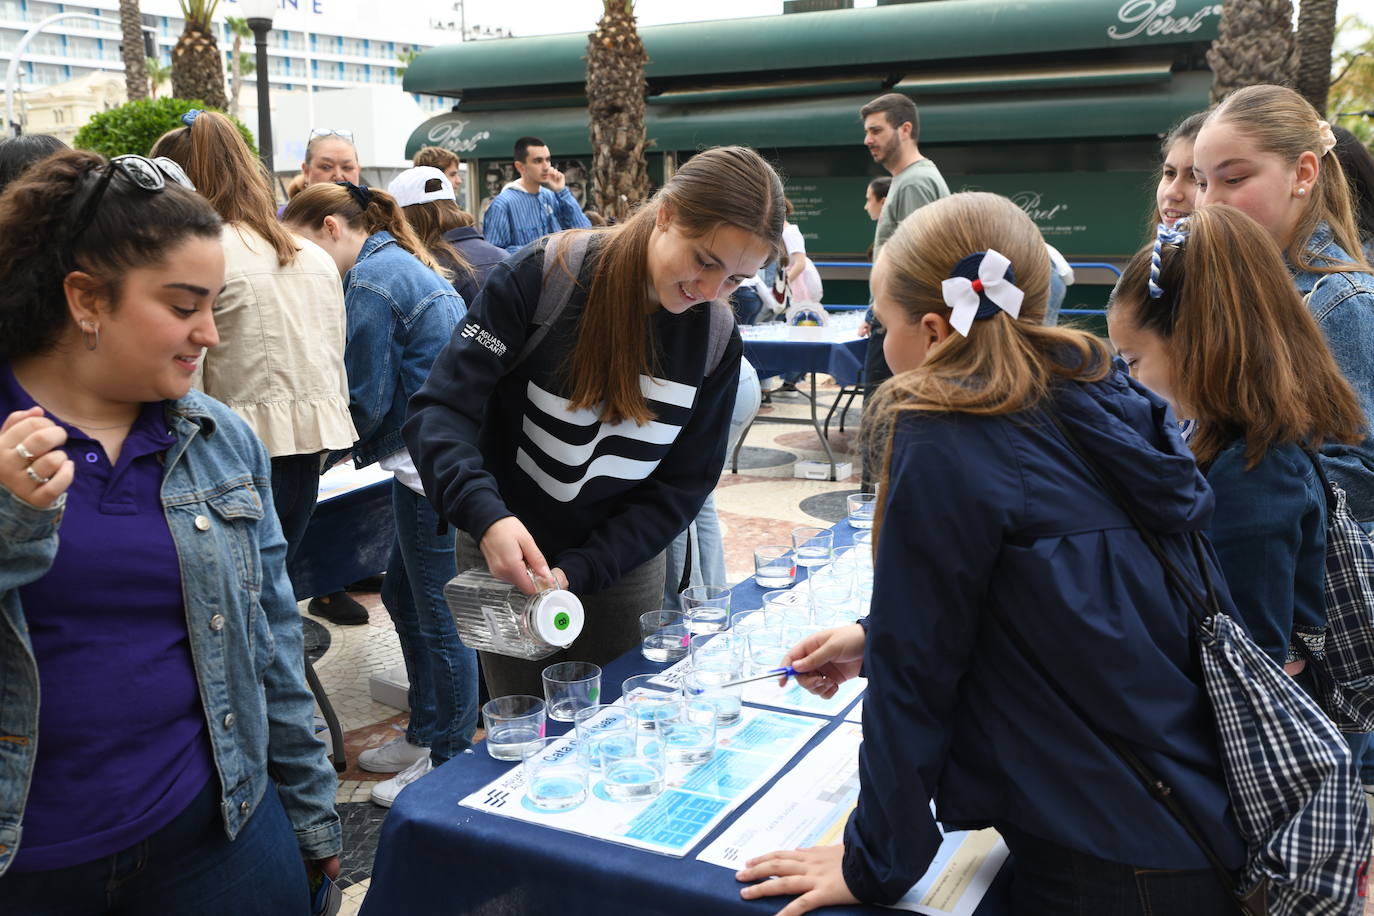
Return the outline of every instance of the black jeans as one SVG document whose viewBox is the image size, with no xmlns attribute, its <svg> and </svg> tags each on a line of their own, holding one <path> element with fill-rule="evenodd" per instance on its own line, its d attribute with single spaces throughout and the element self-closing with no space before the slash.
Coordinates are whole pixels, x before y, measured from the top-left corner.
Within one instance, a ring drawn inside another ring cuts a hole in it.
<svg viewBox="0 0 1374 916">
<path fill-rule="evenodd" d="M 1238 912 L 1236 903 L 1214 870 L 1166 870 L 1146 869 L 1100 859 L 1021 832 L 1005 825 L 998 826 L 1013 856 L 1014 878 L 1012 889 L 1015 916 L 1233 916 Z"/>
<path fill-rule="evenodd" d="M 286 561 L 289 566 L 302 540 L 318 499 L 320 472 L 320 459 L 318 454 L 305 454 L 271 458 L 273 503 L 286 543 Z"/>
</svg>

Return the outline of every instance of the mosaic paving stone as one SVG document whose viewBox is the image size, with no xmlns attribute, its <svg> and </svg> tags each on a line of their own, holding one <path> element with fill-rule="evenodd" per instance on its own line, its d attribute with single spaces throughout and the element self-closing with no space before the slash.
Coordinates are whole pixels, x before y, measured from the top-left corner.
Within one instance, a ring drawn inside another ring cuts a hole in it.
<svg viewBox="0 0 1374 916">
<path fill-rule="evenodd" d="M 746 470 L 785 466 L 795 461 L 797 456 L 793 453 L 779 449 L 767 448 L 746 445 L 740 449 L 738 461 L 738 468 L 742 471 Z M 729 473 L 730 461 L 730 456 L 727 455 L 726 466 L 726 472 Z"/>
<path fill-rule="evenodd" d="M 848 513 L 846 497 L 860 491 L 856 489 L 829 492 L 808 497 L 802 500 L 799 505 L 800 509 L 807 514 L 832 523 L 846 518 Z"/>
<path fill-rule="evenodd" d="M 344 803 L 335 805 L 342 823 L 344 850 L 341 860 L 341 868 L 338 882 L 341 887 L 346 888 L 370 878 L 382 824 L 389 809 L 373 804 L 369 801 Z"/>
<path fill-rule="evenodd" d="M 318 661 L 328 650 L 331 644 L 331 637 L 327 628 L 323 625 L 312 619 L 302 616 L 302 622 L 304 641 L 304 650 L 307 657 L 312 663 Z"/>
</svg>

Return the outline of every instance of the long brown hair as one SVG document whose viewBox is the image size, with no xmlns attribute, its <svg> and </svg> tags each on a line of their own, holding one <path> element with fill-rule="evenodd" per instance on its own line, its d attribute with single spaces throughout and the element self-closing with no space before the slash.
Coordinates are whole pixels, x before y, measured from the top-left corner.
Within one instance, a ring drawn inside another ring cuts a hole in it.
<svg viewBox="0 0 1374 916">
<path fill-rule="evenodd" d="M 1197 428 L 1189 443 L 1199 463 L 1206 465 L 1240 436 L 1246 439 L 1246 469 L 1253 468 L 1273 445 L 1302 442 L 1315 449 L 1325 441 L 1359 443 L 1365 422 L 1359 400 L 1337 365 L 1314 318 L 1297 293 L 1273 239 L 1258 223 L 1234 207 L 1214 203 L 1196 210 L 1185 224 L 1187 235 L 1183 244 L 1161 246 L 1158 284 L 1164 293 L 1156 300 L 1147 293 L 1154 244 L 1139 250 L 1123 272 L 1109 306 L 1136 326 L 1165 338 L 1176 373 L 1172 385 L 1180 401 L 1196 413 Z"/>
<path fill-rule="evenodd" d="M 381 231 L 389 231 L 400 247 L 437 272 L 442 269 L 412 229 L 401 208 L 390 194 L 376 189 L 364 189 L 369 201 L 365 210 L 345 186 L 333 183 L 317 183 L 309 186 L 289 201 L 283 213 L 283 220 L 290 225 L 316 230 L 322 225 L 325 217 L 331 215 L 342 220 L 355 230 L 361 231 L 369 236 Z"/>
<path fill-rule="evenodd" d="M 437 200 L 402 207 L 402 212 L 423 245 L 442 264 L 446 261 L 457 269 L 451 271 L 446 264 L 439 272 L 451 281 L 459 271 L 470 277 L 475 276 L 475 272 L 466 258 L 444 237 L 444 233 L 465 225 L 460 218 L 462 212 L 453 200 Z"/>
<path fill-rule="evenodd" d="M 1320 117 L 1310 103 L 1292 89 L 1273 85 L 1256 85 L 1237 90 L 1226 97 L 1207 119 L 1207 124 L 1230 122 L 1254 141 L 1261 150 L 1274 154 L 1290 165 L 1296 163 L 1303 152 L 1312 151 L 1319 159 L 1318 176 L 1308 204 L 1304 209 L 1284 252 L 1291 263 L 1306 271 L 1322 273 L 1370 269 L 1363 256 L 1359 234 L 1355 226 L 1349 187 L 1339 160 L 1333 150 L 1323 154 L 1320 141 Z M 1308 250 L 1312 236 L 1323 219 L 1329 224 L 1336 241 L 1349 257 L 1347 262 L 1315 263 L 1316 253 Z"/>
<path fill-rule="evenodd" d="M 654 197 L 622 223 L 607 228 L 581 231 L 598 233 L 602 239 L 568 372 L 572 383 L 570 407 L 600 409 L 602 421 L 614 423 L 630 420 L 642 425 L 654 418 L 640 387 L 640 375 L 651 374 L 649 362 L 650 312 L 648 258 L 649 243 L 661 208 L 670 207 L 673 221 L 690 237 L 702 237 L 721 225 L 732 225 L 764 241 L 776 251 L 779 246 L 784 224 L 783 185 L 775 170 L 753 150 L 745 147 L 717 147 L 700 152 L 679 168 Z"/>
<path fill-rule="evenodd" d="M 179 164 L 201 194 L 225 222 L 245 225 L 271 245 L 282 267 L 292 263 L 300 247 L 276 218 L 276 209 L 269 180 L 259 160 L 253 155 L 233 124 L 226 116 L 216 112 L 201 111 L 189 126 L 176 129 L 161 136 L 151 150 L 151 156 L 166 156 Z"/>
</svg>

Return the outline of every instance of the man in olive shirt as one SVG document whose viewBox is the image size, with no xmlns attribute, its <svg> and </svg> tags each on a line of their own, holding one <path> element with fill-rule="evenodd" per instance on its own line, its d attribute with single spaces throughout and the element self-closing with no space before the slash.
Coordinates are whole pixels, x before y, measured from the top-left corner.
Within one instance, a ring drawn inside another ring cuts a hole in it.
<svg viewBox="0 0 1374 916">
<path fill-rule="evenodd" d="M 949 190 L 936 164 L 922 155 L 918 147 L 919 117 L 915 103 L 908 96 L 898 93 L 887 93 L 866 104 L 860 111 L 864 129 L 864 143 L 875 161 L 892 175 L 891 185 L 877 222 L 873 250 L 875 260 L 884 244 L 904 218 L 924 205 L 949 194 Z M 871 306 L 859 333 L 870 335 L 864 366 L 864 382 L 868 393 L 892 374 L 884 358 L 882 347 L 884 330 L 874 317 Z M 871 468 L 865 459 L 862 471 L 862 487 L 867 490 L 871 482 Z"/>
</svg>

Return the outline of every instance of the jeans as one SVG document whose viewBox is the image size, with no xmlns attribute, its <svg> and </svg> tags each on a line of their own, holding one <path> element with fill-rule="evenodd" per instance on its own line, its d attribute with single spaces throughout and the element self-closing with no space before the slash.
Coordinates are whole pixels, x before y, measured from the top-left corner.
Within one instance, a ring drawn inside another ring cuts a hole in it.
<svg viewBox="0 0 1374 916">
<path fill-rule="evenodd" d="M 286 541 L 286 562 L 289 567 L 304 536 L 318 499 L 320 462 L 318 453 L 277 457 L 271 459 L 272 486 L 273 503 Z"/>
<path fill-rule="evenodd" d="M 1015 873 L 1012 891 L 1015 916 L 1220 916 L 1233 916 L 1237 911 L 1236 903 L 1213 869 L 1185 870 L 1162 870 L 1142 868 L 1101 859 L 1029 835 L 1005 825 L 997 825 L 1011 852 Z"/>
<path fill-rule="evenodd" d="M 430 759 L 436 767 L 470 747 L 477 720 L 477 665 L 475 652 L 462 643 L 443 596 L 443 587 L 455 574 L 452 533 L 436 534 L 440 522 L 427 499 L 397 481 L 392 482 L 396 534 L 381 591 L 382 601 L 394 622 L 409 681 L 408 699 L 411 715 L 405 740 L 413 745 L 430 747 Z"/>
<path fill-rule="evenodd" d="M 763 302 L 756 290 L 751 287 L 741 286 L 730 296 L 730 303 L 735 314 L 736 320 L 739 325 L 752 325 L 756 320 L 763 307 Z"/>
<path fill-rule="evenodd" d="M 688 585 L 728 585 L 725 564 L 723 536 L 712 493 L 708 495 L 695 520 L 670 544 L 665 553 L 667 568 L 662 608 L 681 610 L 680 592 L 689 541 L 692 548 L 692 569 Z M 761 399 L 760 380 L 754 368 L 746 359 L 742 359 L 735 402 L 727 442 L 726 460 L 757 415 Z"/>
<path fill-rule="evenodd" d="M 275 787 L 270 782 L 262 801 L 233 842 L 225 836 L 218 781 L 212 777 L 183 813 L 148 838 L 114 855 L 56 870 L 10 873 L 0 878 L 0 912 L 17 916 L 95 916 L 100 913 L 133 916 L 303 916 L 309 912 L 308 884 L 299 848 Z"/>
</svg>

